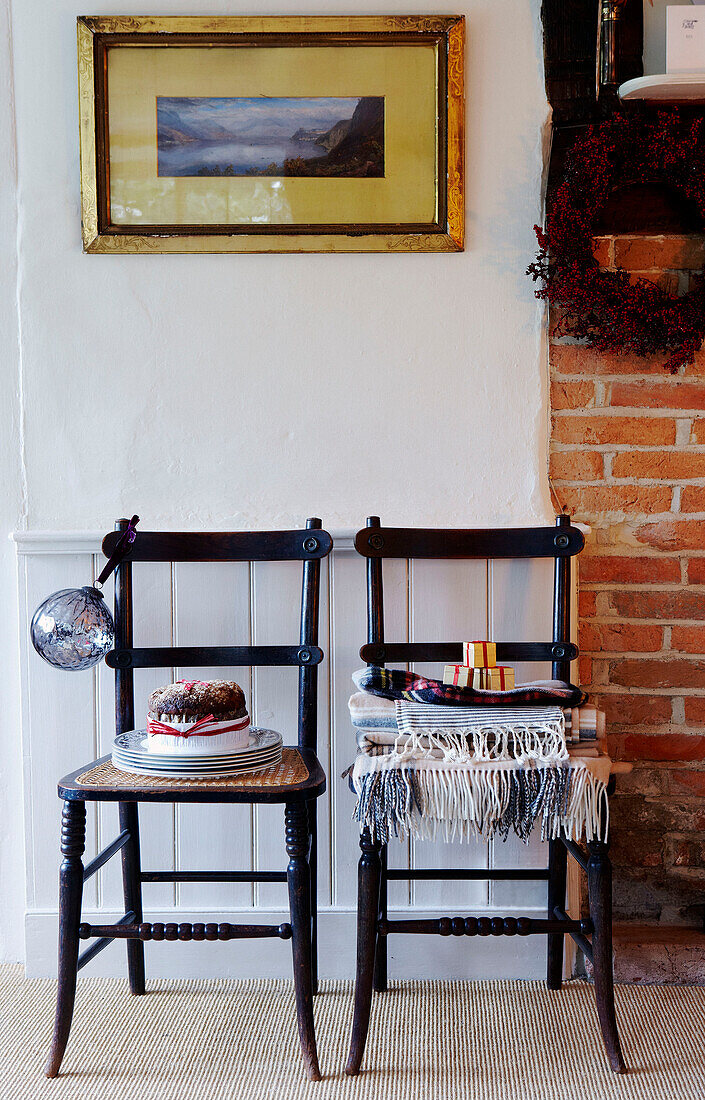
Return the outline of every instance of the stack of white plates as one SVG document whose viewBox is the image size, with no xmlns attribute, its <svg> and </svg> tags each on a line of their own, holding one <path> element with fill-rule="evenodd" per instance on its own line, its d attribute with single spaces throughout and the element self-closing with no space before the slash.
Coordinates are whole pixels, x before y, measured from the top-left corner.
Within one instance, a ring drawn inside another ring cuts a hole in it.
<svg viewBox="0 0 705 1100">
<path fill-rule="evenodd" d="M 149 751 L 146 730 L 137 730 L 124 733 L 115 738 L 111 761 L 119 770 L 142 775 L 154 775 L 178 778 L 199 778 L 231 776 L 265 769 L 281 762 L 282 736 L 274 731 L 250 727 L 249 740 L 247 746 L 208 752 L 202 750 L 195 754 L 173 754 Z"/>
</svg>

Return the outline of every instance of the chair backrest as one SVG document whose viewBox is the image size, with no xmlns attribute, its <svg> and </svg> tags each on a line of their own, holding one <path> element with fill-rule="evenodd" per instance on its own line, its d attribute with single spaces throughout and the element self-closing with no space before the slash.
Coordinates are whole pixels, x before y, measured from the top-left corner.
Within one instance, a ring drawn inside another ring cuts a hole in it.
<svg viewBox="0 0 705 1100">
<path fill-rule="evenodd" d="M 569 516 L 558 515 L 554 527 L 461 530 L 457 529 L 387 528 L 381 526 L 379 516 L 368 517 L 366 527 L 356 533 L 355 542 L 356 551 L 367 559 L 367 609 L 368 643 L 361 648 L 360 655 L 368 664 L 419 662 L 459 663 L 462 659 L 462 642 L 432 642 L 386 643 L 384 635 L 383 562 L 384 558 L 435 559 L 554 558 L 553 625 L 552 642 L 525 642 L 497 641 L 497 660 L 503 662 L 532 662 L 551 661 L 553 678 L 570 680 L 570 662 L 578 656 L 577 646 L 570 641 L 571 559 L 583 549 L 584 539 L 581 530 L 571 525 Z"/>
<path fill-rule="evenodd" d="M 320 519 L 310 518 L 304 530 L 257 532 L 228 532 L 198 533 L 137 531 L 135 539 L 115 573 L 115 649 L 107 654 L 106 663 L 116 671 L 116 727 L 118 733 L 134 728 L 134 696 L 133 673 L 134 668 L 182 666 L 299 666 L 298 745 L 315 751 L 317 736 L 317 666 L 324 657 L 318 644 L 320 561 L 331 552 L 333 541 L 329 533 L 323 530 Z M 134 562 L 220 562 L 297 561 L 303 562 L 302 590 L 299 643 L 290 645 L 133 648 L 132 566 Z M 108 558 L 129 521 L 122 519 L 116 522 L 114 531 L 103 540 L 102 550 Z"/>
</svg>

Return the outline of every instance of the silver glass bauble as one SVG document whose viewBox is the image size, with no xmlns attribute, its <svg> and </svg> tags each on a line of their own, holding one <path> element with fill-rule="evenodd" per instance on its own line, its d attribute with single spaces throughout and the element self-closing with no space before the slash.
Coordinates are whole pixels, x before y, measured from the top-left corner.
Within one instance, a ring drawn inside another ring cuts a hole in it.
<svg viewBox="0 0 705 1100">
<path fill-rule="evenodd" d="M 31 638 L 34 648 L 41 657 L 54 667 L 69 671 L 76 671 L 89 668 L 98 663 L 113 646 L 115 634 L 113 618 L 104 601 L 102 594 L 94 587 L 87 586 L 80 588 L 66 589 L 55 592 L 40 604 L 33 617 L 31 625 Z"/>
</svg>

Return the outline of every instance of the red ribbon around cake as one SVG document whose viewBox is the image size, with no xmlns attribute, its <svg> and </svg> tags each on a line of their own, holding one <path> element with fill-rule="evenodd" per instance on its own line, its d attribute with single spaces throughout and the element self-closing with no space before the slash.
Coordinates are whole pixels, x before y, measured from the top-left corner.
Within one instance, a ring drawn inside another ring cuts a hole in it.
<svg viewBox="0 0 705 1100">
<path fill-rule="evenodd" d="M 147 732 L 151 735 L 164 735 L 180 737 L 186 739 L 195 736 L 213 736 L 243 730 L 251 723 L 248 715 L 229 723 L 216 722 L 214 714 L 210 714 L 191 725 L 185 730 L 179 730 L 160 721 L 148 718 L 147 725 Z M 214 725 L 218 725 L 216 729 L 209 728 Z"/>
</svg>

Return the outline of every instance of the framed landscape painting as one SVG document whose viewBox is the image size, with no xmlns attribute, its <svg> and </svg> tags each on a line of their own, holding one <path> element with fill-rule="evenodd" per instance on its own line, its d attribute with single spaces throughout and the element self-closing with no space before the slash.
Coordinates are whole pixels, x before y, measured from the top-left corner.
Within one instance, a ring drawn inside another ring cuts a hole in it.
<svg viewBox="0 0 705 1100">
<path fill-rule="evenodd" d="M 83 245 L 86 252 L 194 252 L 461 251 L 464 237 L 464 92 L 464 18 L 460 16 L 296 17 L 99 17 L 78 18 L 78 41 Z"/>
</svg>

